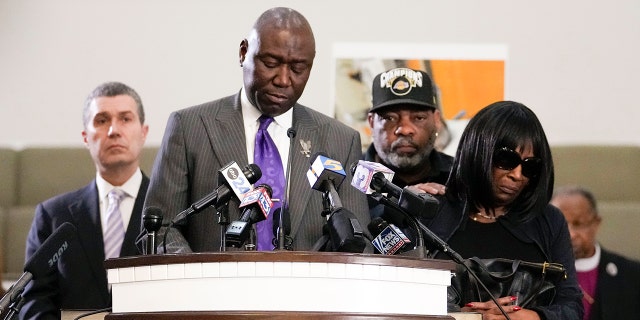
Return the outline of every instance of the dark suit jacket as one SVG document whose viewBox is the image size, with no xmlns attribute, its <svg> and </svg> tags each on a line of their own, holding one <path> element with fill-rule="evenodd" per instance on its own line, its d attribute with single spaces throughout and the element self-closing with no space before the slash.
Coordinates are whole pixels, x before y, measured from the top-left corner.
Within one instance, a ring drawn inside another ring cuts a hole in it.
<svg viewBox="0 0 640 320">
<path fill-rule="evenodd" d="M 145 207 L 156 206 L 163 211 L 166 225 L 177 214 L 196 201 L 215 190 L 218 185 L 218 170 L 231 161 L 236 161 L 242 169 L 248 164 L 245 135 L 239 95 L 238 94 L 172 113 L 168 121 L 164 137 L 155 162 Z M 291 148 L 292 157 L 290 183 L 290 202 L 291 230 L 294 250 L 309 250 L 322 235 L 322 230 L 325 220 L 321 215 L 322 207 L 322 193 L 311 189 L 306 177 L 314 152 L 325 152 L 327 156 L 342 163 L 348 173 L 338 191 L 344 206 L 355 214 L 365 230 L 369 219 L 366 196 L 350 185 L 351 177 L 348 167 L 361 158 L 362 153 L 359 133 L 338 121 L 297 103 L 293 108 L 293 126 L 296 131 L 295 141 Z M 185 237 L 192 251 L 218 251 L 221 242 L 215 207 L 211 207 L 189 218 L 185 226 L 180 226 L 184 239 L 179 233 L 175 243 L 183 246 Z M 231 221 L 239 219 L 238 202 L 234 198 L 229 205 Z M 302 141 L 310 141 L 310 149 L 308 155 L 303 154 Z M 168 246 L 167 251 L 175 252 L 177 247 Z"/>
<path fill-rule="evenodd" d="M 59 226 L 66 222 L 72 223 L 77 228 L 77 238 L 69 242 L 69 247 L 62 255 L 55 270 L 46 275 L 35 275 L 31 283 L 27 286 L 23 295 L 25 303 L 20 312 L 21 319 L 60 319 L 60 309 L 99 309 L 111 306 L 111 297 L 108 289 L 106 271 L 103 265 L 105 258 L 99 208 L 98 190 L 95 181 L 78 190 L 57 196 L 45 201 L 37 206 L 34 220 L 28 235 L 26 254 L 27 260 Z M 141 214 L 149 180 L 144 174 L 125 236 L 120 255 L 127 256 L 139 254 L 134 241 L 141 228 Z"/>
<path fill-rule="evenodd" d="M 591 311 L 591 320 L 636 319 L 640 319 L 640 313 L 637 307 L 640 300 L 640 262 L 631 260 L 607 250 L 601 248 L 601 257 L 598 269 L 598 276 L 595 301 Z"/>
</svg>

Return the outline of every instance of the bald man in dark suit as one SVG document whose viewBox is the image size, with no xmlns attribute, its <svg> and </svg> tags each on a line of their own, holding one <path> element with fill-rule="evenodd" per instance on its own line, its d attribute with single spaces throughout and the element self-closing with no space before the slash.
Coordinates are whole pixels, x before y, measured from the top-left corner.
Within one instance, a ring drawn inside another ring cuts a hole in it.
<svg viewBox="0 0 640 320">
<path fill-rule="evenodd" d="M 550 202 L 563 212 L 568 224 L 574 253 L 578 281 L 583 292 L 584 320 L 640 319 L 640 314 L 636 309 L 636 304 L 640 299 L 640 262 L 625 257 L 603 247 L 597 242 L 596 238 L 602 218 L 598 211 L 596 199 L 592 193 L 585 188 L 577 186 L 565 186 L 557 189 Z"/>
<path fill-rule="evenodd" d="M 253 145 L 260 116 L 265 115 L 275 118 L 268 130 L 276 143 L 285 173 L 290 152 L 290 229 L 293 250 L 310 250 L 321 236 L 326 219 L 320 215 L 323 209 L 321 193 L 310 188 L 306 175 L 315 152 L 322 152 L 346 166 L 361 159 L 361 141 L 357 132 L 338 121 L 297 103 L 307 82 L 315 55 L 315 40 L 308 22 L 300 13 L 288 8 L 273 8 L 262 14 L 255 23 L 248 37 L 240 42 L 239 61 L 243 71 L 244 85 L 239 93 L 214 101 L 175 112 L 170 116 L 163 141 L 155 163 L 145 207 L 158 207 L 163 211 L 165 226 L 178 213 L 214 190 L 218 186 L 217 171 L 233 160 L 241 167 L 253 162 Z M 168 252 L 219 251 L 221 243 L 221 227 L 217 224 L 216 209 L 211 207 L 193 216 L 177 228 L 180 232 L 169 231 Z M 369 221 L 366 196 L 350 186 L 351 173 L 348 173 L 344 183 L 337 189 L 345 207 L 353 212 L 365 229 Z M 237 199 L 233 199 L 228 207 L 231 221 L 239 218 Z M 296 134 L 292 141 L 287 135 L 288 128 L 293 128 Z M 263 172 L 271 168 L 261 168 Z"/>
</svg>

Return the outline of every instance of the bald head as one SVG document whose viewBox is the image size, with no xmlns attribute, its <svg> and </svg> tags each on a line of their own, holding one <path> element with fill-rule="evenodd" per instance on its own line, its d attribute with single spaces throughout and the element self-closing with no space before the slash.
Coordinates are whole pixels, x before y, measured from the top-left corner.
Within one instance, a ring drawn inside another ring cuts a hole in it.
<svg viewBox="0 0 640 320">
<path fill-rule="evenodd" d="M 259 16 L 254 25 L 252 31 L 257 31 L 258 33 L 263 29 L 272 27 L 278 29 L 297 29 L 306 30 L 310 35 L 313 40 L 313 32 L 306 18 L 296 10 L 284 7 L 276 7 L 268 10 Z"/>
<path fill-rule="evenodd" d="M 272 116 L 277 116 L 287 111 L 293 107 L 302 94 L 309 77 L 315 55 L 315 39 L 308 21 L 298 12 L 289 8 L 277 7 L 266 11 L 256 21 L 247 39 L 243 40 L 240 45 L 239 58 L 242 67 L 245 92 L 249 101 L 262 113 Z"/>
<path fill-rule="evenodd" d="M 579 259 L 584 258 L 589 258 L 595 254 L 595 247 L 597 232 L 601 222 L 601 218 L 598 213 L 595 198 L 591 192 L 584 188 L 576 186 L 559 187 L 554 193 L 551 203 L 560 209 L 564 215 L 569 227 L 570 234 L 575 257 Z"/>
</svg>

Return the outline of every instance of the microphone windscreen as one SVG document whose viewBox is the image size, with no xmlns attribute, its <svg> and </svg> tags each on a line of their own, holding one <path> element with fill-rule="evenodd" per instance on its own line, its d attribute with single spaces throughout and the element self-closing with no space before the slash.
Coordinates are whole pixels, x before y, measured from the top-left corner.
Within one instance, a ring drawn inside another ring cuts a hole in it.
<svg viewBox="0 0 640 320">
<path fill-rule="evenodd" d="M 163 213 L 161 209 L 157 207 L 151 206 L 145 208 L 143 212 L 143 225 L 145 229 L 149 232 L 153 232 L 157 231 L 161 228 L 163 220 Z"/>
<path fill-rule="evenodd" d="M 295 129 L 293 128 L 289 128 L 287 131 L 287 135 L 290 139 L 295 138 L 295 137 L 297 133 Z"/>
<path fill-rule="evenodd" d="M 258 181 L 262 176 L 262 172 L 259 166 L 255 164 L 251 163 L 253 164 L 248 164 L 243 171 L 248 181 L 253 184 L 254 183 Z"/>
<path fill-rule="evenodd" d="M 76 227 L 69 222 L 65 222 L 56 229 L 44 242 L 27 261 L 24 266 L 24 271 L 29 272 L 35 277 L 46 274 L 68 248 L 70 243 L 76 236 Z"/>
<path fill-rule="evenodd" d="M 330 217 L 327 223 L 329 227 L 329 234 L 333 251 L 340 252 L 362 253 L 366 246 L 365 239 L 363 236 L 363 231 L 357 219 L 353 213 L 344 208 L 340 208 L 331 213 Z"/>
<path fill-rule="evenodd" d="M 370 222 L 367 226 L 367 227 L 369 231 L 372 236 L 376 236 L 389 224 L 380 217 L 374 217 Z"/>
<path fill-rule="evenodd" d="M 271 187 L 267 184 L 261 184 L 255 187 L 257 188 L 255 189 L 260 188 L 264 188 L 267 193 L 269 197 L 272 197 L 273 193 L 273 191 Z"/>
</svg>

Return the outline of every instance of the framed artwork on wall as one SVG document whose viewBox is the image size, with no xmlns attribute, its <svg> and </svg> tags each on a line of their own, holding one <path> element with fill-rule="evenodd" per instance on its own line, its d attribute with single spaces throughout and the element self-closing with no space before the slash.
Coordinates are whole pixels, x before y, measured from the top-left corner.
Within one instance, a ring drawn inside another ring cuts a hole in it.
<svg viewBox="0 0 640 320">
<path fill-rule="evenodd" d="M 374 43 L 336 43 L 333 47 L 333 90 L 332 95 L 336 119 L 360 131 L 364 150 L 371 142 L 369 126 L 366 120 L 371 103 L 371 87 L 373 79 L 377 74 L 393 68 L 404 67 L 424 71 L 432 77 L 438 102 L 445 125 L 436 142 L 436 148 L 450 154 L 454 154 L 457 139 L 467 121 L 481 108 L 495 101 L 504 100 L 505 82 L 505 65 L 507 57 L 507 47 L 503 45 L 430 44 Z"/>
</svg>

